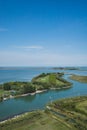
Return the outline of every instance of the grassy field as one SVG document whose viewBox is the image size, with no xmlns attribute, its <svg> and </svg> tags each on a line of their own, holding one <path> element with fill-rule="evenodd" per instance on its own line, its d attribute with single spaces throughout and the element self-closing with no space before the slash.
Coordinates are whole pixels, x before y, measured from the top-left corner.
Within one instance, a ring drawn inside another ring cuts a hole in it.
<svg viewBox="0 0 87 130">
<path fill-rule="evenodd" d="M 32 79 L 32 82 L 38 85 L 39 87 L 39 85 L 44 87 L 43 88 L 45 87 L 50 88 L 59 88 L 66 87 L 70 87 L 72 84 L 64 79 L 62 77 L 63 74 L 61 73 L 46 73 L 48 74 L 43 74 L 36 77 Z"/>
<path fill-rule="evenodd" d="M 1 96 L 4 92 L 4 90 L 0 89 L 0 94 Z"/>
<path fill-rule="evenodd" d="M 76 106 L 76 109 L 83 113 L 87 115 L 87 100 L 85 101 L 84 101 L 80 103 L 79 102 Z"/>
<path fill-rule="evenodd" d="M 75 80 L 80 82 L 87 83 L 87 76 L 81 76 L 77 75 L 73 75 L 69 77 L 71 78 L 69 79 Z"/>
<path fill-rule="evenodd" d="M 35 112 L 29 113 L 26 115 L 19 117 L 18 119 L 10 120 L 6 123 L 6 122 L 2 124 L 0 124 L 0 130 L 77 130 L 73 127 L 72 127 L 65 123 L 61 120 L 52 115 L 47 113 L 43 111 L 37 111 Z"/>
<path fill-rule="evenodd" d="M 48 82 L 49 76 L 48 75 L 42 78 L 43 77 L 41 77 L 37 79 L 37 82 L 41 82 L 45 83 Z"/>
<path fill-rule="evenodd" d="M 2 89 L 0 89 L 0 95 L 6 94 L 10 94 L 10 92 L 9 91 L 5 91 Z"/>
<path fill-rule="evenodd" d="M 42 78 L 43 77 L 41 77 L 37 79 L 37 82 L 48 83 L 49 83 L 49 75 L 46 76 Z M 61 80 L 56 79 L 56 84 L 60 86 L 64 85 L 64 82 L 60 81 Z"/>
<path fill-rule="evenodd" d="M 78 97 L 66 99 L 59 100 L 57 101 L 52 102 L 54 103 L 48 104 L 48 105 L 44 111 L 40 111 L 40 110 L 23 114 L 15 118 L 10 119 L 5 122 L 1 123 L 0 124 L 0 130 L 87 130 L 87 96 L 82 96 L 84 97 Z"/>
<path fill-rule="evenodd" d="M 64 120 L 68 123 L 72 125 L 79 130 L 87 130 L 87 96 L 82 96 L 84 97 L 80 97 L 65 99 L 56 101 L 49 105 L 50 107 L 50 112 L 55 114 L 57 116 Z"/>
</svg>

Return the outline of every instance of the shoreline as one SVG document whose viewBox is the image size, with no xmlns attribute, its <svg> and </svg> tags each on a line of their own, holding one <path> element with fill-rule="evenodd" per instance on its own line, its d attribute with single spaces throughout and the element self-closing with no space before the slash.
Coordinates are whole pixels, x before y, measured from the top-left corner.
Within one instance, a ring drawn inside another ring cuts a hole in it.
<svg viewBox="0 0 87 130">
<path fill-rule="evenodd" d="M 31 95 L 31 96 L 36 94 L 46 92 L 48 90 L 37 90 L 36 92 L 24 94 L 20 95 L 20 97 L 23 96 L 21 97 L 26 96 Z"/>
<path fill-rule="evenodd" d="M 29 95 L 32 96 L 36 94 L 46 92 L 48 90 L 46 89 L 44 90 L 37 90 L 36 92 L 23 94 L 21 95 L 13 96 L 9 95 L 11 96 L 7 98 L 3 98 L 3 101 L 5 101 L 13 98 L 24 97 Z"/>
<path fill-rule="evenodd" d="M 3 98 L 3 102 L 4 101 L 14 98 L 24 97 L 29 95 L 32 96 L 36 94 L 42 93 L 47 91 L 50 90 L 59 90 L 71 88 L 71 86 L 66 86 L 68 87 L 57 88 L 53 88 L 41 90 L 37 90 L 36 92 L 23 94 L 21 95 L 14 96 L 10 95 L 11 96 L 7 98 Z"/>
<path fill-rule="evenodd" d="M 6 123 L 8 121 L 13 121 L 17 119 L 18 118 L 20 118 L 26 116 L 28 113 L 33 112 L 38 110 L 31 110 L 33 111 L 28 111 L 20 113 L 16 115 L 11 116 L 1 120 L 0 123 L 1 124 Z"/>
<path fill-rule="evenodd" d="M 71 88 L 71 86 L 66 86 L 68 87 L 56 88 L 50 88 L 50 90 L 59 90 Z"/>
</svg>

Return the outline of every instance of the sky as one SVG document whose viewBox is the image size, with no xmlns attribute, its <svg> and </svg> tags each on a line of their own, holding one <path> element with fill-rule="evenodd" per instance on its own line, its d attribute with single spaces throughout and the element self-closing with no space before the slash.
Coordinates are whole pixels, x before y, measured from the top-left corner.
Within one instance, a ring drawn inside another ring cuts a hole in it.
<svg viewBox="0 0 87 130">
<path fill-rule="evenodd" d="M 87 66 L 87 0 L 0 0 L 0 66 Z"/>
</svg>

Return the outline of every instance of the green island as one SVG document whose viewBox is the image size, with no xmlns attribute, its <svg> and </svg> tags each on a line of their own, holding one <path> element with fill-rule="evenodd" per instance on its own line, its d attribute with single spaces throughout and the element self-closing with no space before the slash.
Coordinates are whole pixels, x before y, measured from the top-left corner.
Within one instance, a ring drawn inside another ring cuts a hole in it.
<svg viewBox="0 0 87 130">
<path fill-rule="evenodd" d="M 7 121 L 0 122 L 0 130 L 30 130 L 46 130 L 44 129 L 51 130 L 87 130 L 87 96 L 80 96 L 82 97 L 77 97 L 64 99 L 58 100 L 48 104 L 45 110 L 39 110 L 31 112 L 26 113 L 18 116 L 15 116 L 14 118 L 6 120 Z"/>
<path fill-rule="evenodd" d="M 12 82 L 4 83 L 0 85 L 0 101 L 7 100 L 5 99 L 16 97 L 29 95 L 29 94 L 31 95 L 42 92 L 46 91 L 50 89 L 63 89 L 70 88 L 72 84 L 73 83 L 71 83 L 67 81 L 62 77 L 65 74 L 63 73 L 43 73 L 35 77 L 30 81 L 32 82 Z"/>
<path fill-rule="evenodd" d="M 80 82 L 87 83 L 87 76 L 82 76 L 73 74 L 73 76 L 72 74 L 69 78 L 73 80 L 79 81 Z"/>
<path fill-rule="evenodd" d="M 80 70 L 80 68 L 78 67 L 55 67 L 52 69 L 57 70 Z"/>
</svg>

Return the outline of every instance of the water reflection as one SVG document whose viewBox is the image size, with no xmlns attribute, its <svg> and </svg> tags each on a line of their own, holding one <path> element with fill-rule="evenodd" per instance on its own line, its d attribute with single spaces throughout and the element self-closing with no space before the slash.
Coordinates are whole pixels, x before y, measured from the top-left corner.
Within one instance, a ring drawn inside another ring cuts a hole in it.
<svg viewBox="0 0 87 130">
<path fill-rule="evenodd" d="M 15 101 L 21 100 L 25 102 L 30 102 L 30 103 L 35 99 L 36 95 L 37 94 L 33 95 L 30 95 L 18 98 L 15 98 Z"/>
</svg>

